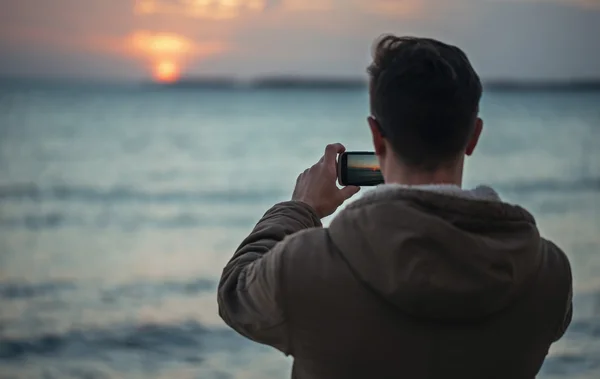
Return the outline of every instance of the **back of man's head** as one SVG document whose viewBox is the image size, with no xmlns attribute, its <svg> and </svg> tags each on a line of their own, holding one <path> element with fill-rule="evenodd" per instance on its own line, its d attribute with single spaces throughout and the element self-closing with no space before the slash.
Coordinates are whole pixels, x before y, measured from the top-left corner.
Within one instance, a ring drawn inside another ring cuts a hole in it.
<svg viewBox="0 0 600 379">
<path fill-rule="evenodd" d="M 378 121 L 381 131 L 402 163 L 408 166 L 423 170 L 435 170 L 445 165 L 454 162 L 468 144 L 475 127 L 482 91 L 482 86 L 479 78 L 464 53 L 458 48 L 432 39 L 388 36 L 383 37 L 375 46 L 374 61 L 369 68 L 370 80 L 371 112 Z"/>
</svg>

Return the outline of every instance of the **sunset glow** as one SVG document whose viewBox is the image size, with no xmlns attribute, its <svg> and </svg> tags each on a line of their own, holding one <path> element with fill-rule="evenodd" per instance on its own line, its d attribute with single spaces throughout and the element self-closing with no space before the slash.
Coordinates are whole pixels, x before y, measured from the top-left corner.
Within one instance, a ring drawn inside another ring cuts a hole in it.
<svg viewBox="0 0 600 379">
<path fill-rule="evenodd" d="M 171 83 L 175 82 L 179 79 L 180 75 L 180 70 L 176 63 L 169 61 L 162 61 L 155 65 L 153 72 L 153 76 L 155 81 L 161 83 Z"/>
<path fill-rule="evenodd" d="M 175 55 L 180 56 L 193 53 L 194 48 L 194 44 L 191 40 L 179 35 L 171 33 L 153 33 L 146 31 L 138 31 L 133 34 L 131 38 L 132 45 L 134 49 L 141 53 L 153 56 Z"/>
<path fill-rule="evenodd" d="M 378 171 L 380 168 L 379 162 L 377 157 L 373 155 L 350 155 L 348 159 L 348 167 L 355 169 L 367 170 L 374 171 Z"/>
<path fill-rule="evenodd" d="M 178 80 L 182 74 L 183 69 L 203 58 L 220 52 L 225 50 L 225 44 L 218 41 L 197 42 L 182 35 L 168 32 L 154 32 L 143 30 L 139 30 L 131 34 L 128 38 L 127 49 L 130 54 L 146 62 L 151 67 L 153 79 L 159 82 L 172 82 Z"/>
<path fill-rule="evenodd" d="M 373 41 L 382 33 L 391 32 L 444 39 L 465 49 L 482 72 L 483 77 L 531 80 L 554 78 L 574 80 L 600 77 L 600 54 L 594 54 L 594 36 L 600 35 L 600 0 L 253 0 L 22 0 L 6 2 L 11 4 L 3 13 L 7 22 L 0 22 L 0 76 L 89 77 L 104 79 L 155 79 L 233 76 L 247 78 L 272 74 L 316 77 L 363 76 Z M 539 41 L 560 42 L 561 49 L 539 45 Z M 558 28 L 572 23 L 573 27 Z"/>
</svg>

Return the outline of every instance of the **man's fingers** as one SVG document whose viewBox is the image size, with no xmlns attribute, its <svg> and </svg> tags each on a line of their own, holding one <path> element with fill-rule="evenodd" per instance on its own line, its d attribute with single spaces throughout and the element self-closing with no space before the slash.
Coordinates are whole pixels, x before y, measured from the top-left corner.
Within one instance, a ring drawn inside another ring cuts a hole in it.
<svg viewBox="0 0 600 379">
<path fill-rule="evenodd" d="M 334 143 L 336 144 L 331 144 L 327 145 L 323 158 L 323 162 L 327 165 L 331 164 L 335 164 L 337 156 L 337 155 L 342 153 L 345 151 L 345 147 L 342 144 L 338 143 Z"/>
<path fill-rule="evenodd" d="M 297 183 L 306 175 L 309 170 L 310 169 L 307 169 L 301 173 L 297 178 L 296 184 Z"/>
<path fill-rule="evenodd" d="M 352 186 L 348 186 L 341 189 L 340 190 L 340 195 L 342 196 L 343 200 L 344 201 L 349 199 L 353 196 L 360 191 L 360 187 Z"/>
</svg>

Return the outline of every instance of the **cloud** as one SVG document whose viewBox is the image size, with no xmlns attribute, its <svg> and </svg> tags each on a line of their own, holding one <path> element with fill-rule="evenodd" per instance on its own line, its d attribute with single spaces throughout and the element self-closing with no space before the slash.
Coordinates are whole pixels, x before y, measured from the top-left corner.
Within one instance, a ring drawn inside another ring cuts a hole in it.
<svg viewBox="0 0 600 379">
<path fill-rule="evenodd" d="M 23 72 L 23 67 L 35 67 L 35 61 L 24 65 L 23 60 L 36 58 L 39 72 L 54 72 L 60 69 L 60 64 L 47 65 L 38 57 L 46 56 L 54 62 L 64 60 L 63 68 L 84 61 L 89 63 L 77 68 L 85 72 L 85 67 L 107 67 L 116 61 L 115 70 L 123 71 L 122 66 L 129 64 L 132 71 L 139 71 L 142 64 L 145 72 L 162 61 L 168 60 L 185 67 L 194 61 L 200 61 L 210 55 L 226 51 L 228 47 L 226 25 L 219 26 L 223 22 L 212 19 L 198 23 L 197 19 L 182 20 L 178 17 L 158 19 L 136 17 L 131 2 L 120 0 L 55 0 L 51 1 L 41 0 L 0 0 L 0 55 L 4 55 L 0 62 L 0 72 Z M 86 57 L 93 56 L 100 61 L 91 65 Z M 72 73 L 72 68 L 64 70 Z M 103 72 L 110 71 L 104 68 Z"/>
<path fill-rule="evenodd" d="M 135 15 L 150 15 L 154 14 L 165 15 L 175 15 L 194 18 L 219 19 L 233 19 L 247 12 L 261 12 L 266 9 L 268 4 L 267 0 L 135 0 L 134 11 Z"/>
<path fill-rule="evenodd" d="M 600 9 L 600 0 L 481 0 L 484 2 L 509 3 L 535 3 L 558 4 L 575 7 L 587 9 Z"/>
<path fill-rule="evenodd" d="M 415 0 L 374 0 L 367 5 L 363 2 L 360 3 L 365 6 L 365 10 L 383 14 L 390 14 L 404 16 L 411 16 L 417 14 L 423 14 L 428 5 L 425 1 Z"/>
<path fill-rule="evenodd" d="M 358 11 L 367 14 L 373 14 L 382 18 L 393 19 L 400 21 L 412 19 L 415 20 L 427 21 L 438 20 L 448 15 L 459 12 L 463 13 L 468 12 L 469 8 L 476 2 L 481 0 L 454 0 L 450 1 L 446 0 L 372 0 L 368 1 L 362 0 L 355 0 L 355 6 Z"/>
<path fill-rule="evenodd" d="M 577 2 L 578 4 L 583 6 L 586 7 L 600 8 L 600 0 L 578 0 Z"/>
<path fill-rule="evenodd" d="M 134 13 L 139 16 L 150 15 L 173 15 L 185 17 L 224 20 L 233 19 L 248 14 L 259 14 L 271 10 L 277 10 L 287 12 L 321 12 L 348 7 L 348 4 L 354 0 L 135 0 Z"/>
<path fill-rule="evenodd" d="M 446 15 L 450 13 L 461 11 L 469 13 L 474 8 L 484 7 L 488 4 L 501 4 L 503 3 L 517 5 L 531 3 L 539 3 L 539 5 L 550 4 L 556 4 L 571 7 L 589 9 L 600 9 L 600 0 L 451 0 L 355 0 L 354 5 L 358 9 L 368 13 L 374 13 L 385 17 L 416 18 L 424 20 Z"/>
<path fill-rule="evenodd" d="M 324 12 L 331 11 L 340 6 L 335 0 L 284 0 L 281 5 L 282 9 L 289 12 Z"/>
</svg>

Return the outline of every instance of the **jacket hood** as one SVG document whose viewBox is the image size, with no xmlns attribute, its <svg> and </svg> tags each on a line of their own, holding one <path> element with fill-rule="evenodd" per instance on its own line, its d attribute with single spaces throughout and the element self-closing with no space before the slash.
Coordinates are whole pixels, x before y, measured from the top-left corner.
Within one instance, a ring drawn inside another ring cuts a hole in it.
<svg viewBox="0 0 600 379">
<path fill-rule="evenodd" d="M 386 301 L 406 314 L 434 319 L 459 320 L 482 318 L 500 311 L 510 304 L 525 288 L 539 267 L 541 239 L 533 217 L 523 208 L 502 202 L 490 187 L 480 187 L 473 191 L 455 190 L 442 190 L 438 188 L 414 189 L 393 185 L 383 185 L 368 193 L 342 211 L 330 224 L 329 231 L 332 240 L 359 281 Z"/>
</svg>

